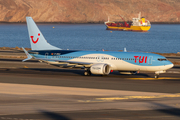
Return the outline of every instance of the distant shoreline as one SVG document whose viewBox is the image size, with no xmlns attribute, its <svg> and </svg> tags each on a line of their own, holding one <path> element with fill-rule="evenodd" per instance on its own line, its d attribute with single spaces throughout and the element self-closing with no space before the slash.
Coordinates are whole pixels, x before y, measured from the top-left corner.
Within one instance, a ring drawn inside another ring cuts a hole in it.
<svg viewBox="0 0 180 120">
<path fill-rule="evenodd" d="M 104 24 L 104 22 L 35 22 L 38 24 Z M 151 22 L 151 24 L 180 24 L 180 22 Z M 10 22 L 0 21 L 0 24 L 26 24 L 26 22 Z M 122 22 L 121 20 L 120 22 Z M 127 22 L 129 22 L 128 20 Z"/>
</svg>

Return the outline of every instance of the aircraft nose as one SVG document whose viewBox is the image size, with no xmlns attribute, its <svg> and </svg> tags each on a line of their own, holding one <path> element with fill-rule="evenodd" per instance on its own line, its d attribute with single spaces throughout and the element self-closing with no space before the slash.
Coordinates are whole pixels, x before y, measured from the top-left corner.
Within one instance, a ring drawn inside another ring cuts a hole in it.
<svg viewBox="0 0 180 120">
<path fill-rule="evenodd" d="M 168 61 L 166 61 L 165 64 L 164 64 L 166 69 L 169 69 L 173 67 L 174 65 L 172 62 Z"/>
<path fill-rule="evenodd" d="M 171 63 L 167 65 L 168 69 L 172 68 L 174 65 L 174 64 L 169 61 Z"/>
<path fill-rule="evenodd" d="M 171 65 L 170 63 L 170 68 L 174 67 L 174 66 L 173 62 Z"/>
</svg>

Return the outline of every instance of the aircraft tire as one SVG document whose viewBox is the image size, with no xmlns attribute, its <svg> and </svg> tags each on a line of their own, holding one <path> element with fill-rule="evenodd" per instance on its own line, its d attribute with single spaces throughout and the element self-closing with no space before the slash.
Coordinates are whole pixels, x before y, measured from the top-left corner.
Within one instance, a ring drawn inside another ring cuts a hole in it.
<svg viewBox="0 0 180 120">
<path fill-rule="evenodd" d="M 155 78 L 159 78 L 159 75 L 155 75 Z"/>
<path fill-rule="evenodd" d="M 86 70 L 84 73 L 85 76 L 90 76 L 91 74 L 90 70 Z"/>
</svg>

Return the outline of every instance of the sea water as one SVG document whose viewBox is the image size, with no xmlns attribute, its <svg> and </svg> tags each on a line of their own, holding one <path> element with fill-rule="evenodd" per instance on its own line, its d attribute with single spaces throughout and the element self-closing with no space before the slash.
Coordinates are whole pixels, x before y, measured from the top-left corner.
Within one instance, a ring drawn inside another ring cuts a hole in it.
<svg viewBox="0 0 180 120">
<path fill-rule="evenodd" d="M 180 24 L 153 24 L 148 32 L 142 32 L 120 31 L 116 31 L 106 30 L 106 26 L 103 24 L 37 24 L 42 33 L 48 42 L 53 45 L 63 49 L 84 50 L 102 50 L 102 49 L 106 50 L 115 51 L 122 50 L 125 48 L 129 51 L 148 52 L 171 53 L 175 53 L 180 52 Z M 15 46 L 21 47 L 25 47 L 30 48 L 30 43 L 26 24 L 0 24 L 0 47 L 17 47 Z"/>
</svg>

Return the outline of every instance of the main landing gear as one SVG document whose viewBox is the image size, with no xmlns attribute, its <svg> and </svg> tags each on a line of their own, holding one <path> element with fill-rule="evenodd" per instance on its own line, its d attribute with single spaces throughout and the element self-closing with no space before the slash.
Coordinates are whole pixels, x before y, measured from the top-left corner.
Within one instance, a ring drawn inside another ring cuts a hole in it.
<svg viewBox="0 0 180 120">
<path fill-rule="evenodd" d="M 156 74 L 155 72 L 155 78 L 159 78 L 159 74 Z"/>
<path fill-rule="evenodd" d="M 86 70 L 85 68 L 84 75 L 86 76 L 90 76 L 91 74 L 90 69 L 88 67 Z"/>
</svg>

